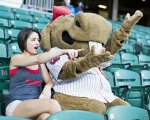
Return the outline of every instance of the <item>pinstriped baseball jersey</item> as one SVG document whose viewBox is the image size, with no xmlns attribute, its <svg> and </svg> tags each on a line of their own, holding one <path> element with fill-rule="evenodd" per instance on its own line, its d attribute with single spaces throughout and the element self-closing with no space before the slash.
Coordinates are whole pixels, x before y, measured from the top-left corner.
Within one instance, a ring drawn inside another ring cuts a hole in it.
<svg viewBox="0 0 150 120">
<path fill-rule="evenodd" d="M 110 102 L 111 102 L 117 98 L 112 92 L 111 87 L 108 81 L 100 69 L 97 67 L 92 68 L 87 71 L 82 73 L 80 76 L 73 79 L 68 80 L 64 80 L 58 79 L 59 71 L 60 73 L 61 69 L 65 62 L 69 61 L 69 59 L 67 55 L 63 55 L 50 61 L 46 63 L 47 66 L 50 72 L 49 74 L 51 75 L 54 83 L 54 91 L 57 92 L 69 95 L 81 97 L 86 97 L 92 99 L 98 100 L 105 103 Z M 58 48 L 52 48 L 51 51 L 57 51 L 60 49 Z"/>
</svg>

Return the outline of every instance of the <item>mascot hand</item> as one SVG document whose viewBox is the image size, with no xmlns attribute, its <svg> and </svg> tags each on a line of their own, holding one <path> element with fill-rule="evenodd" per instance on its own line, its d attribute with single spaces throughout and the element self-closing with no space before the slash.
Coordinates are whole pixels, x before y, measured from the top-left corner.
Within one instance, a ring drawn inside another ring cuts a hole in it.
<svg viewBox="0 0 150 120">
<path fill-rule="evenodd" d="M 89 69 L 93 67 L 97 67 L 102 63 L 109 61 L 113 59 L 113 55 L 110 54 L 110 52 L 105 50 L 105 48 L 102 50 L 95 52 L 95 48 L 93 45 L 90 52 L 89 50 L 89 53 L 82 59 L 81 59 L 79 63 L 80 63 L 80 67 L 79 68 L 81 67 L 82 68 L 80 69 L 85 68 L 87 69 L 83 70 L 84 71 Z"/>
<path fill-rule="evenodd" d="M 130 32 L 133 26 L 143 17 L 143 13 L 141 11 L 137 10 L 131 17 L 129 13 L 126 15 L 124 20 L 122 24 L 122 30 L 124 30 L 126 32 Z"/>
<path fill-rule="evenodd" d="M 110 51 L 110 52 L 113 56 L 125 43 L 125 42 L 128 38 L 130 34 L 132 27 L 140 20 L 143 15 L 144 14 L 140 11 L 138 10 L 133 14 L 135 15 L 130 16 L 129 12 L 127 15 L 126 15 L 124 20 L 122 24 L 120 29 L 118 29 L 113 32 L 111 40 L 107 42 L 106 46 L 105 46 L 108 51 Z"/>
</svg>

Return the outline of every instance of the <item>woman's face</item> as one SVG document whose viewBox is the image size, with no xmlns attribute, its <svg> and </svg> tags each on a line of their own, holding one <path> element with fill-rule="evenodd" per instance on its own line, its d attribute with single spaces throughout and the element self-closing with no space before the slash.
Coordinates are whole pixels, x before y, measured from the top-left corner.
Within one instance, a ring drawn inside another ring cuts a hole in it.
<svg viewBox="0 0 150 120">
<path fill-rule="evenodd" d="M 32 55 L 37 54 L 39 46 L 40 46 L 40 41 L 39 36 L 36 32 L 32 32 L 34 33 L 30 33 L 32 34 L 28 37 L 26 45 L 26 52 L 27 52 Z"/>
</svg>

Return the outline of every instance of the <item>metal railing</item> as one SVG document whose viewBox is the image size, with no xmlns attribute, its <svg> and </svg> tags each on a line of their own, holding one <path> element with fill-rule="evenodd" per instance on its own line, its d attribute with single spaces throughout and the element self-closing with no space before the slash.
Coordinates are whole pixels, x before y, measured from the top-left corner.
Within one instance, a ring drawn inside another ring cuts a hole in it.
<svg viewBox="0 0 150 120">
<path fill-rule="evenodd" d="M 28 9 L 32 9 L 42 11 L 47 11 L 45 12 L 49 11 L 52 11 L 52 8 L 54 4 L 54 0 L 25 0 L 23 4 L 24 7 L 25 5 Z"/>
</svg>

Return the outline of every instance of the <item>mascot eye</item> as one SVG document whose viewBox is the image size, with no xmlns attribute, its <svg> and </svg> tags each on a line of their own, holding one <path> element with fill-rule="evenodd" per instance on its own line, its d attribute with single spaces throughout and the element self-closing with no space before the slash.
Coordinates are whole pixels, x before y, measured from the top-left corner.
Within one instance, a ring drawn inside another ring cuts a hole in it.
<svg viewBox="0 0 150 120">
<path fill-rule="evenodd" d="M 77 27 L 81 28 L 81 26 L 79 22 L 80 21 L 76 21 L 76 23 L 75 23 Z"/>
<path fill-rule="evenodd" d="M 104 43 L 100 43 L 102 44 L 103 47 L 104 45 Z"/>
</svg>

